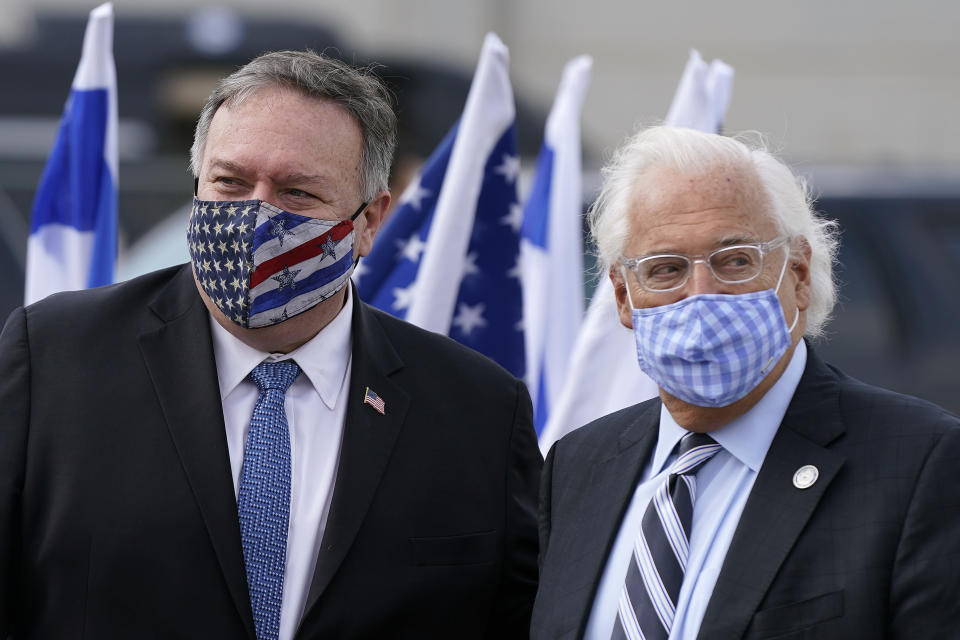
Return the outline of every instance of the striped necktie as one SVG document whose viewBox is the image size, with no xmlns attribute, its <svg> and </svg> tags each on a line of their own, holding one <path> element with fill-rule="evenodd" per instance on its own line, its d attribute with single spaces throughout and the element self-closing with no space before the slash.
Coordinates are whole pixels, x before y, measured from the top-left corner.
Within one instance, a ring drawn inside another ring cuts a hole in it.
<svg viewBox="0 0 960 640">
<path fill-rule="evenodd" d="M 640 532 L 636 539 L 630 564 L 620 596 L 617 619 L 612 634 L 612 639 L 647 640 L 666 640 L 673 626 L 677 600 L 682 582 L 689 552 L 689 534 L 696 492 L 695 472 L 721 448 L 709 435 L 689 432 L 680 442 L 678 456 L 665 481 L 657 490 L 644 513 Z"/>
<path fill-rule="evenodd" d="M 238 511 L 248 587 L 255 624 L 257 640 L 274 640 L 278 637 L 282 602 L 290 502 L 291 472 L 290 439 L 284 404 L 285 393 L 301 370 L 292 359 L 279 362 L 264 362 L 255 367 L 248 377 L 258 386 L 259 394 L 253 412 L 245 446 L 238 491 Z"/>
</svg>

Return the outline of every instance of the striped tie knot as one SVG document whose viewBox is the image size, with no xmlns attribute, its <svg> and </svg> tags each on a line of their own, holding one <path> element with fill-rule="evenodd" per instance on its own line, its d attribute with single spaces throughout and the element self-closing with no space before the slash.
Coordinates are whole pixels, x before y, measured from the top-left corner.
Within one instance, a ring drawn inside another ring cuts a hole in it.
<svg viewBox="0 0 960 640">
<path fill-rule="evenodd" d="M 300 372 L 299 366 L 292 360 L 285 360 L 277 362 L 263 362 L 256 366 L 248 375 L 249 379 L 256 384 L 261 393 L 267 390 L 279 390 L 284 393 L 292 384 Z"/>
<path fill-rule="evenodd" d="M 692 432 L 686 435 L 681 439 L 678 450 L 678 457 L 671 469 L 671 475 L 684 475 L 693 474 L 722 448 L 708 434 Z"/>
</svg>

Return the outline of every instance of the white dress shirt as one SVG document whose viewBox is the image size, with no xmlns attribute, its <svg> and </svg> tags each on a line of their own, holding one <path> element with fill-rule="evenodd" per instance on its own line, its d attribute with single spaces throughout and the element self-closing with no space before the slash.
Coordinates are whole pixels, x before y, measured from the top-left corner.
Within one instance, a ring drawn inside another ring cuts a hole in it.
<svg viewBox="0 0 960 640">
<path fill-rule="evenodd" d="M 674 625 L 669 636 L 670 640 L 695 640 L 734 533 L 758 472 L 801 378 L 806 362 L 806 345 L 801 339 L 784 373 L 753 408 L 732 422 L 709 434 L 722 448 L 696 474 L 697 493 L 692 518 L 688 562 L 678 598 Z M 643 516 L 651 497 L 665 479 L 670 467 L 676 459 L 675 445 L 689 432 L 679 425 L 662 405 L 658 439 L 652 458 L 647 464 L 617 534 L 601 579 L 586 628 L 585 640 L 609 640 L 617 614 L 618 602 Z"/>
<path fill-rule="evenodd" d="M 351 367 L 351 345 L 352 295 L 348 285 L 345 305 L 336 317 L 312 339 L 288 354 L 270 354 L 252 348 L 230 334 L 211 317 L 213 343 L 235 493 L 238 489 L 246 439 L 253 410 L 259 394 L 257 386 L 246 377 L 254 367 L 264 361 L 294 360 L 302 371 L 285 394 L 285 408 L 290 434 L 292 472 L 288 532 L 279 640 L 290 640 L 298 627 L 311 583 L 330 506 L 339 457 L 346 412 L 348 383 Z"/>
</svg>

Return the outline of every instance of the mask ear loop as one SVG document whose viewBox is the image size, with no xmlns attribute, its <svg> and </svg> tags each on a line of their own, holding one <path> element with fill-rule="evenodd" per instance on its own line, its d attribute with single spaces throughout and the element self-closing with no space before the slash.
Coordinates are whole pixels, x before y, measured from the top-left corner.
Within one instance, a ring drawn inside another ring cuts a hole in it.
<svg viewBox="0 0 960 640">
<path fill-rule="evenodd" d="M 350 218 L 351 223 L 354 222 L 357 217 L 365 210 L 369 203 L 369 201 L 363 201 L 356 211 Z M 359 263 L 360 258 L 358 255 L 353 261 L 353 268 L 356 268 Z"/>
<path fill-rule="evenodd" d="M 774 293 L 778 294 L 779 289 L 786 271 L 786 267 L 790 260 L 790 246 L 789 241 L 784 247 L 786 250 L 786 258 L 783 264 Z M 788 333 L 791 334 L 798 322 L 800 310 L 797 306 L 794 319 L 788 329 Z"/>
<path fill-rule="evenodd" d="M 369 201 L 365 201 L 361 203 L 361 204 L 355 212 L 350 218 L 350 221 L 353 222 L 365 210 L 369 203 Z"/>
</svg>

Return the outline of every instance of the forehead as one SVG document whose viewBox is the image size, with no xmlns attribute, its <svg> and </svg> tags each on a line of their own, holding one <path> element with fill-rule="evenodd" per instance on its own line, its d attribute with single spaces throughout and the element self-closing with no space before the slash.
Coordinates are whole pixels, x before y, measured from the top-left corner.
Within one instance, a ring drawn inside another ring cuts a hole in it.
<svg viewBox="0 0 960 640">
<path fill-rule="evenodd" d="M 255 92 L 238 103 L 223 104 L 216 112 L 211 123 L 204 155 L 204 166 L 218 160 L 242 166 L 252 171 L 297 173 L 338 172 L 354 172 L 358 169 L 362 150 L 362 134 L 358 124 L 345 108 L 329 100 L 307 96 L 295 90 L 278 87 L 266 87 Z"/>
<path fill-rule="evenodd" d="M 769 212 L 768 200 L 753 170 L 747 167 L 729 166 L 714 166 L 695 170 L 680 170 L 673 168 L 659 168 L 647 173 L 638 181 L 628 202 L 629 237 L 624 255 L 631 256 L 660 252 L 698 253 L 738 241 L 768 241 L 776 235 L 776 226 Z"/>
</svg>

